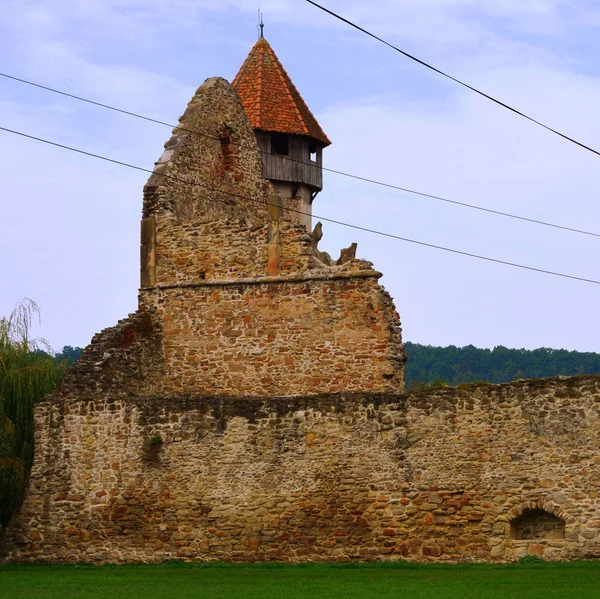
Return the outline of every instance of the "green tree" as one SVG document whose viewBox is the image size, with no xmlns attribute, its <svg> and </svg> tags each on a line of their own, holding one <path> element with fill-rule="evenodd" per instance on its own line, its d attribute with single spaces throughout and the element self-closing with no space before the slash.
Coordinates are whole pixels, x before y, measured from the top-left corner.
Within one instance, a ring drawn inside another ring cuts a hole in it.
<svg viewBox="0 0 600 599">
<path fill-rule="evenodd" d="M 82 347 L 63 346 L 62 350 L 54 355 L 55 360 L 58 362 L 67 362 L 69 365 L 77 361 L 81 355 L 83 351 Z"/>
<path fill-rule="evenodd" d="M 461 383 L 485 380 L 494 383 L 502 383 L 521 378 L 547 377 L 561 375 L 600 374 L 600 353 L 569 351 L 562 349 L 539 348 L 534 350 L 514 349 L 498 346 L 491 350 L 477 348 L 471 345 L 464 347 L 435 347 L 406 342 L 405 345 L 408 356 L 406 367 L 407 388 L 421 384 L 431 384 L 440 379 L 454 385 Z"/>
<path fill-rule="evenodd" d="M 39 309 L 33 300 L 25 299 L 19 303 L 8 317 L 0 319 L 0 535 L 4 533 L 5 528 L 22 501 L 33 459 L 33 404 L 58 386 L 64 374 L 65 366 L 55 361 L 50 348 L 44 340 L 31 338 L 30 334 L 33 317 L 39 317 Z"/>
</svg>

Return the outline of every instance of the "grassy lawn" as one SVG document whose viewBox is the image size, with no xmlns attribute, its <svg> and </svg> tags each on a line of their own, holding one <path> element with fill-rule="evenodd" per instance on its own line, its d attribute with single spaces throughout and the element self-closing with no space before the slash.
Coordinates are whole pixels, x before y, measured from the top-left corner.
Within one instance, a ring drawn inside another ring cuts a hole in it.
<svg viewBox="0 0 600 599">
<path fill-rule="evenodd" d="M 398 563 L 392 564 L 307 564 L 291 565 L 269 564 L 180 564 L 117 566 L 54 566 L 41 564 L 0 566 L 0 597 L 10 599 L 101 599 L 178 599 L 279 598 L 290 599 L 337 598 L 352 599 L 406 597 L 411 599 L 528 598 L 595 598 L 600 597 L 600 561 L 563 564 L 499 565 L 425 565 Z"/>
</svg>

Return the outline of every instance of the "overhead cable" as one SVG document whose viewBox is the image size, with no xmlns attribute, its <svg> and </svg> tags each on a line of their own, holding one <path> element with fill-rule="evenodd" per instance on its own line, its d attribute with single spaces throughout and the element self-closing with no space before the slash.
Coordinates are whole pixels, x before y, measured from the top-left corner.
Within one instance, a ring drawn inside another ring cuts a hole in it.
<svg viewBox="0 0 600 599">
<path fill-rule="evenodd" d="M 443 251 L 513 267 L 564 278 L 600 285 L 600 281 L 520 264 L 476 254 L 408 238 L 393 234 L 341 221 L 286 207 L 287 211 L 309 216 L 327 222 L 373 234 Z M 154 172 L 153 170 L 138 166 L 90 152 L 31 135 L 12 129 L 0 126 L 0 130 L 29 139 L 101 160 L 136 170 L 161 176 L 187 185 L 199 187 L 215 192 L 247 200 L 264 205 L 272 205 L 255 198 L 216 188 L 196 182 L 192 182 L 172 176 Z"/>
<path fill-rule="evenodd" d="M 476 88 L 457 78 L 452 76 L 424 61 L 405 51 L 349 20 L 319 4 L 311 0 L 306 0 L 307 2 L 354 28 L 371 37 L 421 65 L 443 76 L 506 109 L 536 124 L 541 127 L 586 150 L 600 156 L 600 151 L 596 150 L 589 146 L 553 128 L 509 105 Z"/>
<path fill-rule="evenodd" d="M 331 168 L 321 167 L 323 171 L 383 187 L 451 204 L 535 224 L 589 236 L 600 237 L 599 233 L 540 220 L 455 200 L 381 181 Z M 0 72 L 0 76 L 73 99 L 133 117 L 157 124 L 216 140 L 221 139 L 216 136 L 207 132 L 186 128 L 116 107 L 80 96 L 69 93 L 37 83 Z M 250 149 L 256 149 L 244 144 L 232 141 L 231 144 Z M 302 163 L 304 161 L 290 157 L 285 157 L 292 162 Z M 259 150 L 262 154 L 268 154 L 263 150 Z"/>
</svg>

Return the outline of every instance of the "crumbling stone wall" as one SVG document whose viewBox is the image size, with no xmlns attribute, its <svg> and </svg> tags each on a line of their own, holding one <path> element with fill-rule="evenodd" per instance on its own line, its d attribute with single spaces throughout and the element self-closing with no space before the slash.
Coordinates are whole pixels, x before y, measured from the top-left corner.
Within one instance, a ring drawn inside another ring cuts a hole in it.
<svg viewBox="0 0 600 599">
<path fill-rule="evenodd" d="M 404 356 L 398 314 L 370 262 L 355 259 L 354 243 L 336 261 L 316 247 L 323 233 L 319 224 L 310 235 L 260 176 L 260 160 L 254 136 L 235 91 L 222 79 L 207 80 L 192 99 L 144 191 L 140 310 L 95 337 L 60 389 L 35 407 L 36 452 L 27 498 L 0 549 L 8 560 L 86 561 L 97 562 L 160 561 L 172 558 L 196 560 L 379 560 L 510 561 L 529 553 L 549 559 L 600 557 L 600 455 L 600 377 L 561 378 L 496 385 L 467 385 L 404 396 Z M 517 525 L 534 512 L 539 516 L 521 536 Z M 563 535 L 549 529 L 559 521 Z"/>
<path fill-rule="evenodd" d="M 280 198 L 274 196 L 272 184 L 261 179 L 260 157 L 254 135 L 235 90 L 223 79 L 211 79 L 197 90 L 145 189 L 142 229 L 142 277 L 139 304 L 142 311 L 155 315 L 161 334 L 162 359 L 160 380 L 153 387 L 155 393 L 198 392 L 205 394 L 287 396 L 347 391 L 396 392 L 404 389 L 404 355 L 399 317 L 389 296 L 377 282 L 380 275 L 369 261 L 355 259 L 355 244 L 336 261 L 316 249 L 322 234 L 320 223 L 311 236 L 295 212 L 287 210 Z M 215 186 L 231 192 L 229 197 L 209 191 Z M 212 138 L 192 133 L 190 129 L 212 132 Z M 227 131 L 227 144 L 218 136 Z"/>
<path fill-rule="evenodd" d="M 600 419 L 600 377 L 587 376 L 516 382 L 502 385 L 468 385 L 406 396 L 385 394 L 343 394 L 280 398 L 235 398 L 192 394 L 83 401 L 74 397 L 49 399 L 36 407 L 37 450 L 29 495 L 19 518 L 13 523 L 6 542 L 10 560 L 89 561 L 95 562 L 158 561 L 174 558 L 197 560 L 330 560 L 511 561 L 529 553 L 551 559 L 600 557 L 600 457 L 597 450 Z M 554 535 L 532 539 L 515 539 L 510 527 L 514 520 L 531 509 L 540 509 L 564 521 L 564 536 Z M 149 449 L 149 440 L 159 434 L 164 441 L 158 452 Z"/>
<path fill-rule="evenodd" d="M 229 218 L 261 223 L 266 220 L 266 199 L 272 192 L 272 185 L 261 178 L 261 161 L 255 135 L 249 124 L 238 95 L 226 80 L 212 77 L 199 87 L 173 132 L 144 189 L 143 218 L 155 216 L 169 218 L 174 222 L 207 222 Z"/>
<path fill-rule="evenodd" d="M 142 309 L 118 322 L 114 327 L 110 327 L 95 335 L 78 360 L 68 371 L 60 387 L 52 396 L 61 398 L 74 397 L 85 399 L 108 394 L 112 396 L 128 396 L 154 393 L 161 388 L 164 363 L 162 333 L 161 325 L 151 310 Z"/>
</svg>

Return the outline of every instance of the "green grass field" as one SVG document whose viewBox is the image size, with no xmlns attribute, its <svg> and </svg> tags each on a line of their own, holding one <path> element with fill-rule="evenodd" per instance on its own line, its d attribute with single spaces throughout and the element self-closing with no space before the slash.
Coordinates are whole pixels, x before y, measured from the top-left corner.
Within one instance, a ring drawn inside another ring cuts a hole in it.
<svg viewBox="0 0 600 599">
<path fill-rule="evenodd" d="M 114 566 L 54 566 L 41 564 L 0 566 L 0 597 L 8 599 L 101 599 L 204 599 L 254 599 L 281 598 L 288 599 L 337 598 L 351 599 L 406 597 L 412 599 L 526 598 L 600 599 L 600 561 L 564 564 L 472 565 L 426 565 L 397 563 L 359 564 L 305 564 L 291 565 L 269 564 L 181 564 Z"/>
</svg>

